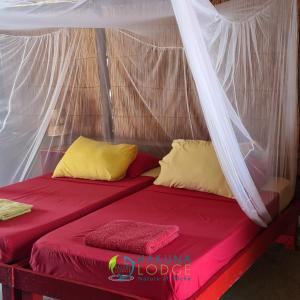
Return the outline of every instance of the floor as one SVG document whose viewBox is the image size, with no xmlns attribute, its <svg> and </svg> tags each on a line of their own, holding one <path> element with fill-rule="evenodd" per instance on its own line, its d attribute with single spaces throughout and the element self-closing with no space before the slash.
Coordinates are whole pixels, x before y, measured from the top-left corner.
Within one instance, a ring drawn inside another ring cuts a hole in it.
<svg viewBox="0 0 300 300">
<path fill-rule="evenodd" d="M 267 251 L 261 259 L 257 261 L 247 273 L 223 296 L 221 300 L 283 300 L 300 300 L 300 251 L 292 251 L 288 252 L 284 250 L 282 246 L 278 245 L 274 245 Z M 50 298 L 45 297 L 44 300 L 50 300 Z"/>
<path fill-rule="evenodd" d="M 292 251 L 288 252 L 284 250 L 282 246 L 278 245 L 274 245 L 267 251 L 261 259 L 257 261 L 247 273 L 223 296 L 221 300 L 274 300 L 300 300 L 300 251 Z"/>
</svg>

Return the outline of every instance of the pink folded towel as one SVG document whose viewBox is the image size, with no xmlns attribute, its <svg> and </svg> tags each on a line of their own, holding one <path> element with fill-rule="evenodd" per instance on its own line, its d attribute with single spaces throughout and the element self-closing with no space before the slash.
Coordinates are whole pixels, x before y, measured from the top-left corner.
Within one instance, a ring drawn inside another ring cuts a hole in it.
<svg viewBox="0 0 300 300">
<path fill-rule="evenodd" d="M 172 225 L 161 225 L 125 220 L 115 220 L 104 225 L 92 232 L 86 235 L 85 242 L 87 245 L 99 248 L 103 248 L 145 255 L 150 255 L 154 253 L 159 249 L 165 246 L 179 236 L 179 230 L 178 226 Z"/>
</svg>

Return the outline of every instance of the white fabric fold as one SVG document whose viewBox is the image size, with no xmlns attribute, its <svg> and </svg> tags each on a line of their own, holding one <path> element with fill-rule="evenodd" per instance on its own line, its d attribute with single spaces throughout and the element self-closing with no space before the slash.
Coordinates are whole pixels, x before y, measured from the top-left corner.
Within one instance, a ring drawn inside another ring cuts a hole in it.
<svg viewBox="0 0 300 300">
<path fill-rule="evenodd" d="M 131 27 L 141 24 L 169 17 L 173 15 L 172 7 L 168 0 L 153 0 L 149 1 L 145 0 L 100 0 L 48 1 L 43 0 L 37 1 L 29 1 L 8 0 L 6 1 L 0 1 L 0 29 L 7 30 L 24 30 L 46 28 L 64 28 L 79 27 L 84 28 Z"/>
</svg>

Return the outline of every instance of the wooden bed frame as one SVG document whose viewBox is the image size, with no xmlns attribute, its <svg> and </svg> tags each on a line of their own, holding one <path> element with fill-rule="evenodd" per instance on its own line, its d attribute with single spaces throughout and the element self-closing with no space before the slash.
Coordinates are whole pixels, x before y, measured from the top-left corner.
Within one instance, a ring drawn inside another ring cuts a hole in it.
<svg viewBox="0 0 300 300">
<path fill-rule="evenodd" d="M 80 300 L 87 299 L 93 300 L 134 299 L 144 299 L 132 295 L 120 293 L 100 286 L 89 285 L 81 282 L 64 279 L 32 271 L 29 266 L 28 261 L 11 265 L 0 264 L 0 280 L 3 284 L 3 300 L 34 300 L 42 299 L 42 295 L 50 296 L 54 298 L 70 300 Z M 218 299 L 239 279 L 268 248 L 273 242 L 277 241 L 284 244 L 288 249 L 295 249 L 296 246 L 298 218 L 300 214 L 300 201 L 297 196 L 284 212 L 276 218 L 268 228 L 260 232 L 247 247 L 242 250 L 225 266 L 219 271 L 199 290 L 189 299 L 206 300 L 214 300 Z"/>
</svg>

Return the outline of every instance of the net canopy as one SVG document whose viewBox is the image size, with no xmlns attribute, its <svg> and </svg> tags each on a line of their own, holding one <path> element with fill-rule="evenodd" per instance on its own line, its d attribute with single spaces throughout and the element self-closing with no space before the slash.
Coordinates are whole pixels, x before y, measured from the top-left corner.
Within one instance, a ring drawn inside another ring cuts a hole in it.
<svg viewBox="0 0 300 300">
<path fill-rule="evenodd" d="M 0 186 L 25 179 L 53 169 L 60 152 L 67 148 L 79 135 L 115 142 L 128 141 L 137 143 L 142 149 L 162 155 L 168 150 L 173 139 L 211 139 L 226 179 L 241 208 L 253 221 L 265 227 L 271 220 L 267 207 L 269 202 L 260 195 L 262 184 L 270 178 L 283 178 L 289 181 L 291 188 L 295 187 L 297 159 L 297 54 L 297 0 L 231 0 L 215 6 L 208 0 L 100 0 L 2 0 L 0 7 Z"/>
</svg>

